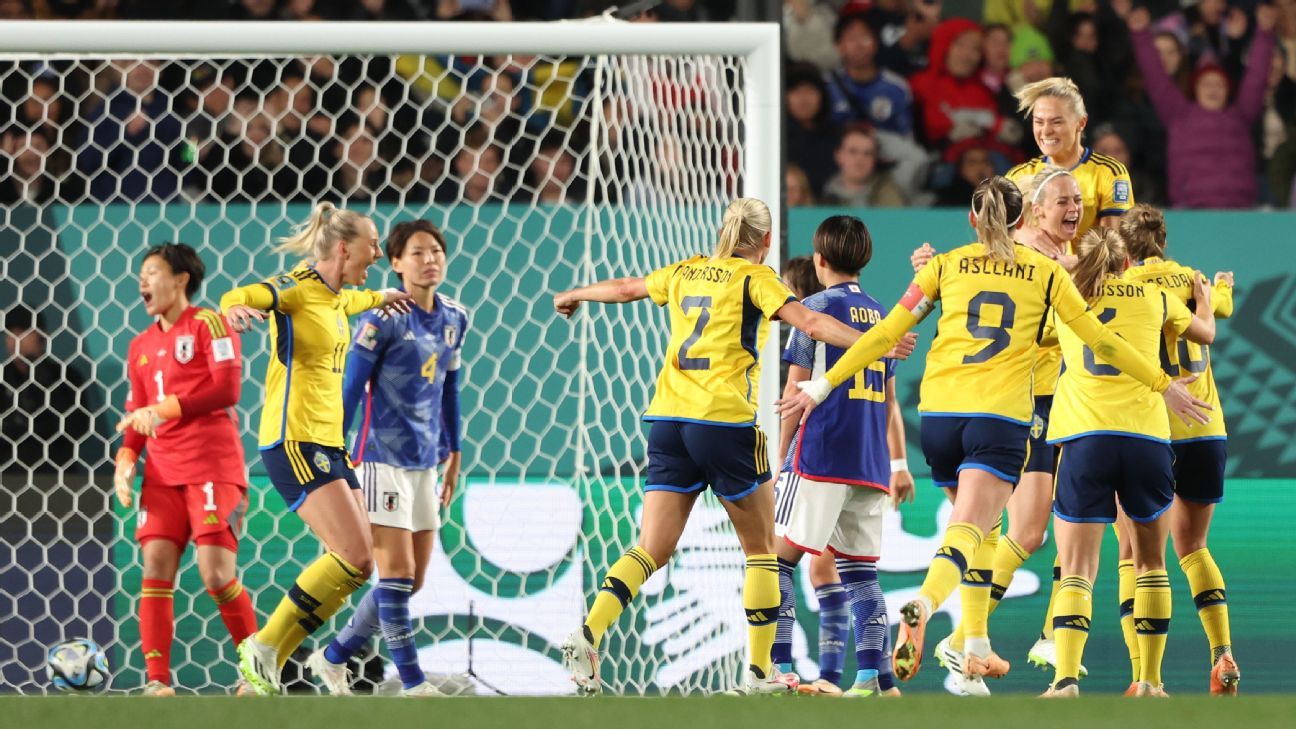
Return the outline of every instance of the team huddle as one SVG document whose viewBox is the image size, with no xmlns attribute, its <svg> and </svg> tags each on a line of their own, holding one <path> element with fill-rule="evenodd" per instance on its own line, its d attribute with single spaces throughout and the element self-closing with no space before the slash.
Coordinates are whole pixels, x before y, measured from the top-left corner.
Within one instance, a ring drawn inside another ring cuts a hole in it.
<svg viewBox="0 0 1296 729">
<path fill-rule="evenodd" d="M 1198 271 L 1168 259 L 1166 222 L 1159 211 L 1136 203 L 1125 167 L 1082 146 L 1085 106 L 1073 82 L 1054 77 L 1022 88 L 1017 96 L 1045 155 L 977 185 L 968 217 L 977 241 L 938 255 L 929 244 L 913 252 L 915 280 L 889 314 L 858 286 L 874 245 L 863 221 L 846 215 L 826 219 L 814 234 L 813 277 L 824 289 L 802 300 L 762 264 L 771 246 L 770 211 L 758 200 L 742 198 L 728 206 L 714 254 L 680 261 L 644 277 L 614 279 L 557 294 L 554 308 L 569 317 L 585 302 L 624 303 L 648 298 L 669 310 L 671 339 L 646 420 L 650 425 L 640 542 L 609 568 L 583 623 L 563 644 L 564 661 L 580 693 L 598 693 L 602 637 L 650 576 L 670 559 L 697 496 L 710 486 L 729 515 L 747 559 L 742 594 L 748 625 L 749 663 L 740 693 L 892 696 L 922 668 L 929 618 L 958 588 L 962 621 L 934 647 L 963 695 L 989 695 L 985 679 L 1006 676 L 1011 665 L 991 649 L 989 619 L 1018 569 L 1042 543 L 1051 514 L 1058 553 L 1048 614 L 1028 660 L 1055 669 L 1045 697 L 1078 696 L 1101 540 L 1109 523 L 1120 540 L 1120 615 L 1133 672 L 1128 696 L 1166 696 L 1160 673 L 1172 607 L 1164 552 L 1171 535 L 1211 647 L 1210 692 L 1236 694 L 1241 673 L 1232 655 L 1223 578 L 1205 543 L 1214 506 L 1223 496 L 1226 433 L 1206 347 L 1215 337 L 1215 318 L 1232 314 L 1232 273 L 1217 273 L 1213 284 Z M 913 494 L 893 385 L 896 362 L 914 350 L 911 330 L 940 305 L 936 336 L 926 359 L 920 394 L 921 444 L 934 481 L 954 503 L 949 523 L 916 598 L 902 606 L 894 645 L 876 572 L 884 510 Z M 780 411 L 782 473 L 775 482 L 756 416 L 760 350 L 774 318 L 795 328 L 782 358 L 791 365 Z M 820 677 L 809 683 L 791 672 L 791 636 L 796 615 L 792 573 L 804 552 L 812 555 L 812 579 L 821 602 Z M 841 654 L 822 647 L 843 644 L 853 628 L 858 674 L 843 691 Z"/>
<path fill-rule="evenodd" d="M 1112 523 L 1120 541 L 1120 616 L 1133 672 L 1129 695 L 1165 696 L 1160 672 L 1172 606 L 1164 552 L 1170 535 L 1211 646 L 1210 692 L 1235 694 L 1241 674 L 1231 652 L 1224 581 L 1205 544 L 1214 507 L 1223 497 L 1226 431 L 1208 355 L 1217 319 L 1232 314 L 1232 274 L 1217 273 L 1214 282 L 1168 258 L 1165 220 L 1157 210 L 1137 204 L 1125 167 L 1082 146 L 1085 106 L 1073 82 L 1053 77 L 1018 92 L 1044 156 L 977 185 L 968 216 L 976 241 L 940 254 L 928 244 L 913 252 L 914 281 L 889 313 L 858 284 L 875 245 L 863 219 L 839 214 L 822 221 L 800 276 L 782 279 L 764 262 L 774 241 L 770 211 L 759 199 L 739 198 L 726 209 L 714 250 L 637 277 L 610 280 L 556 294 L 555 310 L 570 318 L 583 302 L 628 303 L 648 298 L 668 311 L 671 340 L 645 417 L 648 455 L 639 541 L 608 569 L 583 621 L 561 646 L 562 660 L 581 694 L 599 693 L 603 637 L 651 576 L 671 559 L 698 496 L 710 487 L 728 513 L 747 561 L 742 589 L 750 655 L 739 693 L 894 696 L 924 665 L 929 618 L 958 589 L 963 620 L 931 649 L 964 695 L 989 695 L 986 680 L 1007 675 L 1011 665 L 991 648 L 989 620 L 1019 567 L 1042 545 L 1051 515 L 1058 553 L 1048 614 L 1027 660 L 1055 668 L 1046 696 L 1077 696 L 1102 537 Z M 305 661 L 330 694 L 350 694 L 348 661 L 381 631 L 407 696 L 441 696 L 419 667 L 408 602 L 423 582 L 443 508 L 455 493 L 460 468 L 459 359 L 469 319 L 464 306 L 440 293 L 448 248 L 444 234 L 425 220 L 394 225 L 384 248 L 403 286 L 378 292 L 360 288 L 383 251 L 372 219 L 325 203 L 278 249 L 305 257 L 288 272 L 224 293 L 217 313 L 191 304 L 205 273 L 200 257 L 184 243 L 155 246 L 141 261 L 140 292 L 153 324 L 130 344 L 130 390 L 114 481 L 118 499 L 130 507 L 137 459 L 147 451 L 136 532 L 145 565 L 138 609 L 149 696 L 173 695 L 170 672 L 174 583 L 182 551 L 193 540 L 203 582 L 238 650 L 239 693 L 279 694 L 283 665 L 376 571 L 380 576 L 337 637 Z M 261 623 L 235 569 L 248 486 L 237 418 L 242 362 L 240 333 L 267 319 L 271 343 L 259 432 L 260 458 L 275 489 L 318 537 L 326 553 L 301 571 L 272 614 Z M 877 573 L 884 512 L 914 498 L 894 377 L 917 344 L 911 329 L 939 308 L 936 337 L 925 359 L 919 408 L 923 451 L 934 482 L 953 502 L 952 515 L 916 598 L 902 606 L 895 640 Z M 761 352 L 774 319 L 791 326 L 774 478 L 769 445 L 756 417 Z M 820 674 L 813 682 L 792 673 L 796 567 L 806 553 L 821 608 Z M 843 647 L 853 632 L 857 673 L 843 688 Z"/>
</svg>

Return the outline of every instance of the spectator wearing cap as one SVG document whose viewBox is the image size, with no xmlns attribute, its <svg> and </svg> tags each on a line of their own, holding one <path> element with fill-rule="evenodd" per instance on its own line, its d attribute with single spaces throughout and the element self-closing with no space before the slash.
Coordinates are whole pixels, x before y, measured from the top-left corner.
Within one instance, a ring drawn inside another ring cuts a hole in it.
<svg viewBox="0 0 1296 729">
<path fill-rule="evenodd" d="M 1008 78 L 1008 84 L 1013 93 L 1027 84 L 1048 78 L 1053 75 L 1054 55 L 1048 39 L 1039 31 L 1030 25 L 1022 25 L 1013 29 L 1013 38 L 1009 60 L 1011 68 Z"/>
<path fill-rule="evenodd" d="M 822 76 L 818 69 L 808 64 L 801 63 L 790 66 L 785 74 L 786 83 L 785 102 L 787 117 L 784 127 L 788 162 L 795 164 L 805 171 L 813 194 L 820 194 L 826 181 L 836 173 L 834 155 L 840 134 L 840 127 L 831 120 L 827 103 L 827 95 Z"/>
<path fill-rule="evenodd" d="M 978 137 L 991 141 L 1003 134 L 1003 141 L 1010 143 L 1020 139 L 1020 127 L 1000 115 L 994 96 L 977 75 L 981 60 L 982 33 L 979 24 L 963 18 L 954 18 L 942 22 L 933 33 L 929 54 L 929 68 L 911 78 L 919 134 L 929 146 L 942 150 L 951 144 Z"/>
<path fill-rule="evenodd" d="M 786 57 L 792 61 L 809 63 L 826 72 L 839 64 L 838 52 L 833 42 L 834 26 L 837 16 L 828 5 L 811 0 L 784 0 L 783 23 Z"/>
<path fill-rule="evenodd" d="M 1169 200 L 1174 207 L 1203 208 L 1241 208 L 1254 206 L 1258 199 L 1256 152 L 1250 130 L 1262 111 L 1275 40 L 1273 32 L 1278 10 L 1265 4 L 1257 7 L 1257 27 L 1248 55 L 1247 69 L 1234 101 L 1230 103 L 1230 78 L 1222 66 L 1211 62 L 1197 69 L 1191 80 L 1192 100 L 1181 93 L 1163 67 L 1149 29 L 1149 17 L 1145 8 L 1130 12 L 1129 21 L 1136 59 L 1144 78 L 1148 94 L 1167 130 Z"/>
<path fill-rule="evenodd" d="M 825 204 L 852 207 L 904 207 L 907 203 L 904 192 L 880 165 L 878 141 L 867 127 L 853 125 L 844 132 L 835 155 L 839 173 L 826 183 L 822 199 Z"/>
</svg>

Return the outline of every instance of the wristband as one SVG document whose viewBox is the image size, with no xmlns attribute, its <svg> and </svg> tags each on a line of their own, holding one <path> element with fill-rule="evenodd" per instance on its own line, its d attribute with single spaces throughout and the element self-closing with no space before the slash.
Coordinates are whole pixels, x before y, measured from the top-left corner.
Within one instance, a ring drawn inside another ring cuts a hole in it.
<svg viewBox="0 0 1296 729">
<path fill-rule="evenodd" d="M 825 377 L 821 376 L 811 380 L 798 382 L 797 387 L 803 392 L 807 394 L 814 400 L 816 404 L 821 404 L 828 396 L 832 392 L 833 387 Z"/>
<path fill-rule="evenodd" d="M 890 467 L 891 473 L 905 472 L 909 470 L 907 459 L 903 457 L 896 459 L 892 459 L 890 462 Z"/>
</svg>

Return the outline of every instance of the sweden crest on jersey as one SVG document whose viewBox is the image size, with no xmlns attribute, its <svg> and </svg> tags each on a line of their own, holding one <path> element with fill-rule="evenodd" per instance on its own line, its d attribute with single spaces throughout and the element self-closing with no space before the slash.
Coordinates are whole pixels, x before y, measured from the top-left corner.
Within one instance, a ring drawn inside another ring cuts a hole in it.
<svg viewBox="0 0 1296 729">
<path fill-rule="evenodd" d="M 175 341 L 174 354 L 174 359 L 183 365 L 191 361 L 194 355 L 195 340 L 192 335 L 183 335 L 177 337 Z"/>
<path fill-rule="evenodd" d="M 330 463 L 326 454 L 318 451 L 314 454 L 313 461 L 315 466 L 318 471 L 325 474 L 329 473 L 330 469 Z"/>
</svg>

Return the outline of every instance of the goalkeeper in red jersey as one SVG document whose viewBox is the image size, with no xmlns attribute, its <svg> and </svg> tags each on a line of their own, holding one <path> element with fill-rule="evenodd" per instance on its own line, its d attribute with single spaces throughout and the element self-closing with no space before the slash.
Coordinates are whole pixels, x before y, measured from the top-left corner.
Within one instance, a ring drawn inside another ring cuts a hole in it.
<svg viewBox="0 0 1296 729">
<path fill-rule="evenodd" d="M 170 697 L 170 652 L 174 629 L 173 588 L 180 559 L 190 540 L 196 544 L 196 560 L 204 586 L 216 604 L 235 646 L 258 628 L 252 601 L 235 574 L 238 537 L 247 505 L 247 481 L 243 450 L 234 408 L 239 399 L 242 364 L 239 339 L 220 314 L 189 303 L 200 287 L 206 268 L 193 248 L 182 243 L 165 243 L 149 249 L 141 263 L 139 288 L 147 313 L 157 320 L 132 340 L 128 354 L 130 392 L 118 431 L 125 435 L 116 457 L 114 484 L 118 501 L 130 508 L 138 456 L 147 449 L 135 534 L 143 554 L 143 577 L 139 603 L 140 636 L 147 677 L 144 695 Z"/>
</svg>

